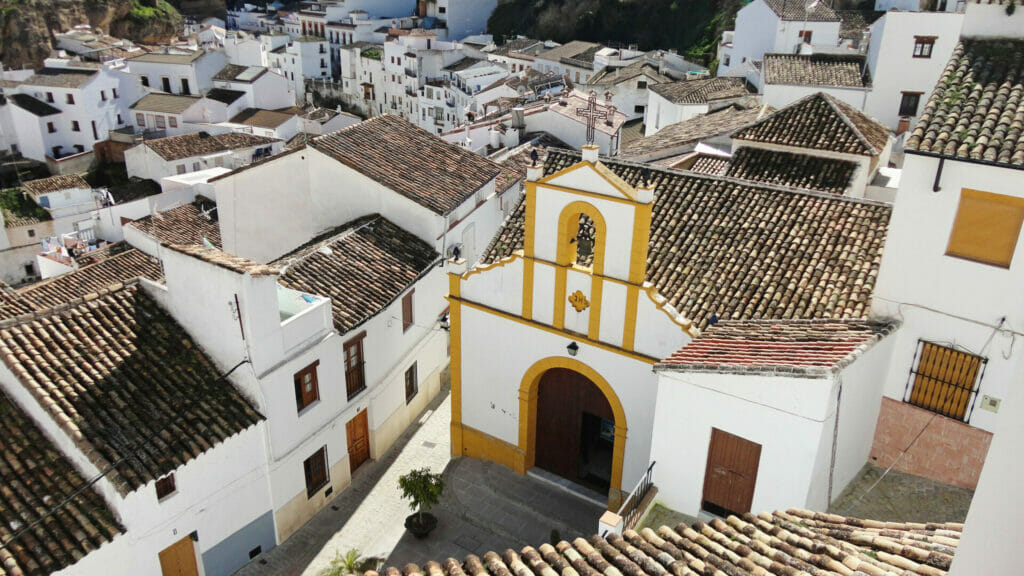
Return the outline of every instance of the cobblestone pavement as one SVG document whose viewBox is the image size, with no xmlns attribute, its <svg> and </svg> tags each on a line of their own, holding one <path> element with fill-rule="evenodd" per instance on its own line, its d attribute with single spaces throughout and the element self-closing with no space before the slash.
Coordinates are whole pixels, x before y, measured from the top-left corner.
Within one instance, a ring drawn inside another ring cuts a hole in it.
<svg viewBox="0 0 1024 576">
<path fill-rule="evenodd" d="M 364 464 L 355 474 L 352 484 L 289 539 L 236 572 L 241 576 L 296 575 L 317 576 L 335 556 L 356 547 L 363 557 L 385 558 L 387 565 L 400 567 L 407 563 L 423 564 L 430 560 L 441 561 L 450 556 L 461 559 L 468 554 L 547 543 L 555 530 L 560 539 L 595 533 L 602 508 L 528 476 L 521 476 L 499 465 L 467 458 L 450 461 L 450 410 L 449 389 L 445 387 L 424 413 L 380 460 Z M 444 473 L 446 487 L 441 502 L 432 511 L 439 521 L 438 526 L 426 539 L 417 540 L 404 530 L 404 518 L 411 513 L 407 500 L 401 500 L 396 478 L 410 470 L 424 466 Z"/>
<path fill-rule="evenodd" d="M 887 521 L 912 522 L 964 522 L 973 496 L 973 491 L 944 484 L 914 475 L 891 471 L 878 483 L 885 469 L 867 464 L 861 471 L 858 476 L 831 505 L 830 512 L 842 515 Z"/>
</svg>

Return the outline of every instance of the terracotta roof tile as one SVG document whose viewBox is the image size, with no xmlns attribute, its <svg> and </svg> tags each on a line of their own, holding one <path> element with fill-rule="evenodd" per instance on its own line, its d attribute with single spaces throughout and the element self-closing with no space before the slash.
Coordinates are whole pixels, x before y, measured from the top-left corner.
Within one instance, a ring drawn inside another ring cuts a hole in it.
<svg viewBox="0 0 1024 576">
<path fill-rule="evenodd" d="M 851 184 L 857 166 L 854 162 L 830 158 L 748 147 L 740 147 L 733 155 L 728 167 L 723 173 L 728 177 L 781 186 L 827 192 L 842 195 Z"/>
<path fill-rule="evenodd" d="M 257 423 L 263 417 L 241 396 L 184 331 L 145 291 L 135 284 L 80 300 L 61 308 L 39 313 L 35 318 L 0 323 L 0 357 L 28 391 L 99 469 L 114 466 L 107 478 L 124 495 L 172 471 L 231 436 Z"/>
<path fill-rule="evenodd" d="M 697 116 L 686 121 L 664 127 L 653 135 L 639 139 L 623 147 L 619 157 L 622 159 L 638 161 L 653 160 L 675 155 L 681 152 L 680 148 L 695 144 L 699 141 L 746 127 L 772 112 L 773 108 L 757 106 L 747 109 L 730 106 L 721 110 Z"/>
<path fill-rule="evenodd" d="M 729 168 L 730 158 L 726 156 L 721 156 L 709 154 L 700 154 L 687 169 L 688 170 L 695 173 L 711 175 L 722 175 Z"/>
<path fill-rule="evenodd" d="M 438 263 L 439 255 L 431 246 L 379 215 L 371 215 L 353 221 L 324 235 L 274 263 L 284 269 L 279 281 L 281 285 L 298 291 L 331 298 L 334 324 L 339 333 L 344 333 L 358 326 L 385 308 Z"/>
<path fill-rule="evenodd" d="M 189 64 L 205 55 L 204 50 L 197 50 L 181 54 L 177 53 L 157 52 L 144 53 L 128 59 L 131 61 L 171 64 Z"/>
<path fill-rule="evenodd" d="M 765 54 L 763 62 L 765 84 L 777 84 L 834 87 L 852 87 L 861 88 L 870 86 L 865 56 L 857 55 L 814 54 L 807 55 L 788 54 Z"/>
<path fill-rule="evenodd" d="M 892 208 L 884 204 L 815 193 L 790 191 L 733 180 L 665 170 L 650 166 L 602 160 L 607 167 L 634 187 L 647 169 L 656 188 L 646 278 L 670 304 L 702 330 L 713 313 L 722 319 L 867 318 Z M 481 261 L 494 262 L 523 248 L 524 207 L 521 203 L 496 235 Z M 578 152 L 548 151 L 544 170 L 549 175 L 579 162 Z"/>
<path fill-rule="evenodd" d="M 735 77 L 713 77 L 675 82 L 663 83 L 650 86 L 649 90 L 676 104 L 702 104 L 717 100 L 742 97 L 754 92 L 744 78 Z"/>
<path fill-rule="evenodd" d="M 847 365 L 857 356 L 895 329 L 893 324 L 857 320 L 837 321 L 795 320 L 770 320 L 764 321 L 731 320 L 720 322 L 707 328 L 699 337 L 661 362 L 657 367 L 671 370 L 820 375 Z"/>
<path fill-rule="evenodd" d="M 179 159 L 207 155 L 232 150 L 268 145 L 280 140 L 238 132 L 232 132 L 216 135 L 210 135 L 205 132 L 198 132 L 144 141 L 142 145 L 150 148 L 164 159 L 169 161 Z"/>
<path fill-rule="evenodd" d="M 888 129 L 847 104 L 819 91 L 787 106 L 751 125 L 734 133 L 734 139 L 869 156 L 877 156 L 882 152 L 890 136 Z"/>
<path fill-rule="evenodd" d="M 30 86 L 37 86 L 78 89 L 82 87 L 98 74 L 97 70 L 88 70 L 64 68 L 44 68 L 39 70 L 32 76 L 22 82 L 23 85 Z"/>
<path fill-rule="evenodd" d="M 78 188 L 93 189 L 80 175 L 74 174 L 72 175 L 61 175 L 40 179 L 23 182 L 21 187 L 32 196 L 36 196 L 46 193 Z"/>
<path fill-rule="evenodd" d="M 835 11 L 824 2 L 806 3 L 802 0 L 764 0 L 768 7 L 785 21 L 803 21 L 814 22 L 827 21 L 831 22 L 840 20 Z"/>
<path fill-rule="evenodd" d="M 448 214 L 501 172 L 500 167 L 492 161 L 445 141 L 395 115 L 382 115 L 313 139 L 308 145 L 438 214 Z"/>
<path fill-rule="evenodd" d="M 536 54 L 535 58 L 551 61 L 562 62 L 585 67 L 589 67 L 593 62 L 595 53 L 604 47 L 599 44 L 583 41 L 578 41 L 574 40 L 567 43 Z"/>
<path fill-rule="evenodd" d="M 253 108 L 247 108 L 234 116 L 228 122 L 264 128 L 273 129 L 293 118 L 295 114 L 283 112 Z"/>
<path fill-rule="evenodd" d="M 1019 167 L 1024 165 L 1024 130 L 1022 126 L 1024 115 L 1024 40 L 963 38 L 957 45 L 906 144 L 905 150 L 937 154 L 948 157 L 970 159 Z"/>
<path fill-rule="evenodd" d="M 86 483 L 74 466 L 21 409 L 2 392 L 0 392 L 0 472 L 0 544 L 0 574 L 34 576 L 44 576 L 66 568 L 124 531 L 96 489 L 90 487 L 75 496 L 74 491 Z M 66 500 L 46 521 L 14 538 L 23 529 L 42 520 L 42 514 Z"/>
<path fill-rule="evenodd" d="M 129 249 L 119 254 L 85 266 L 71 272 L 20 288 L 16 291 L 24 298 L 40 308 L 47 308 L 60 305 L 121 283 L 127 282 L 139 277 L 144 277 L 153 281 L 163 281 L 163 271 L 159 262 L 141 251 L 134 249 Z"/>
<path fill-rule="evenodd" d="M 156 216 L 150 215 L 127 224 L 156 239 L 160 244 L 190 244 L 203 245 L 205 239 L 219 249 L 222 245 L 221 236 L 215 203 L 199 201 L 161 212 Z"/>
<path fill-rule="evenodd" d="M 276 275 L 281 272 L 277 266 L 261 264 L 244 258 L 227 253 L 219 249 L 205 247 L 201 244 L 172 244 L 162 244 L 170 249 L 196 258 L 239 274 L 248 274 L 252 276 L 264 276 Z"/>
<path fill-rule="evenodd" d="M 146 95 L 132 105 L 130 108 L 137 111 L 168 113 L 171 114 L 181 114 L 190 107 L 200 100 L 200 97 L 194 96 L 159 93 L 151 93 Z"/>
<path fill-rule="evenodd" d="M 609 576 L 726 575 L 730 576 L 809 575 L 821 576 L 903 574 L 945 575 L 951 565 L 963 528 L 961 523 L 906 523 L 884 522 L 792 509 L 773 513 L 747 514 L 674 527 L 646 528 L 640 531 L 626 530 L 620 535 L 595 536 L 533 547 L 467 556 L 463 563 L 451 557 L 441 563 L 431 561 L 421 566 L 410 564 L 401 569 L 390 567 L 377 572 L 366 572 L 365 576 L 429 575 L 434 576 L 552 576 L 556 575 Z"/>
<path fill-rule="evenodd" d="M 7 284 L 0 281 L 0 318 L 8 318 L 31 312 L 38 308 L 12 289 Z"/>
</svg>

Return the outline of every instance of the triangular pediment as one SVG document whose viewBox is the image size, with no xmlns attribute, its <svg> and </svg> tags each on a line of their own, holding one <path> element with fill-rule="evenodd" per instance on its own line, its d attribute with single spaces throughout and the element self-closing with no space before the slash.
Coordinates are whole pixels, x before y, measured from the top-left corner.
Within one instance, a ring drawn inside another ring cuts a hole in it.
<svg viewBox="0 0 1024 576">
<path fill-rule="evenodd" d="M 594 163 L 583 161 L 537 181 L 540 184 L 544 184 L 622 199 L 636 201 L 636 190 L 600 162 Z"/>
</svg>

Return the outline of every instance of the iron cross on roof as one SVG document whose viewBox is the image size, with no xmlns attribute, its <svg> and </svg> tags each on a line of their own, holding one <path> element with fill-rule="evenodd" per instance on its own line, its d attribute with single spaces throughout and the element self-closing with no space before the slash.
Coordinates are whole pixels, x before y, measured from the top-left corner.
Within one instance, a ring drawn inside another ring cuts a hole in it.
<svg viewBox="0 0 1024 576">
<path fill-rule="evenodd" d="M 580 107 L 576 109 L 576 115 L 585 118 L 587 123 L 586 144 L 593 144 L 595 140 L 595 122 L 600 119 L 603 120 L 609 118 L 609 109 L 598 105 L 597 100 L 597 92 L 591 91 L 588 98 L 588 104 L 586 108 Z"/>
</svg>

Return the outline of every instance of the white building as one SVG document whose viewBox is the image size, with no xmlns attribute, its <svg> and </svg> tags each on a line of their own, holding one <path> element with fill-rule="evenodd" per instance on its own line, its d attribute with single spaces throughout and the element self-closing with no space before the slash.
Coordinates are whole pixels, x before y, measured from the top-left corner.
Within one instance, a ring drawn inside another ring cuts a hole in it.
<svg viewBox="0 0 1024 576">
<path fill-rule="evenodd" d="M 213 87 L 242 92 L 246 94 L 245 107 L 268 109 L 286 108 L 295 105 L 293 86 L 289 79 L 270 71 L 266 67 L 244 66 L 229 64 L 218 71 L 213 77 Z"/>
<path fill-rule="evenodd" d="M 648 88 L 649 97 L 644 117 L 645 136 L 650 136 L 667 126 L 686 121 L 698 115 L 736 103 L 743 103 L 752 96 L 752 89 L 743 78 L 731 77 L 715 77 L 656 84 Z"/>
<path fill-rule="evenodd" d="M 198 171 L 214 167 L 238 168 L 280 152 L 283 147 L 282 141 L 241 132 L 230 132 L 213 135 L 203 132 L 195 132 L 186 134 L 144 141 L 140 144 L 124 152 L 128 175 L 145 179 L 159 180 L 166 176 Z"/>
<path fill-rule="evenodd" d="M 807 96 L 822 92 L 859 110 L 864 110 L 873 87 L 865 57 L 858 55 L 808 54 L 765 54 L 761 68 L 760 87 L 762 103 L 777 108 L 782 108 Z"/>
<path fill-rule="evenodd" d="M 331 77 L 331 57 L 326 39 L 321 36 L 302 36 L 290 43 L 268 53 L 268 66 L 270 71 L 281 75 L 290 81 L 290 90 L 294 95 L 294 103 L 300 105 L 305 102 L 305 83 L 307 79 L 313 80 Z"/>
<path fill-rule="evenodd" d="M 0 233 L 0 280 L 6 284 L 15 285 L 38 279 L 41 274 L 36 264 L 36 257 L 42 239 L 53 235 L 53 223 L 49 213 L 40 207 L 30 198 L 17 189 L 11 189 L 0 192 L 4 197 L 4 205 L 0 210 L 4 228 Z"/>
<path fill-rule="evenodd" d="M 201 98 L 197 96 L 178 95 L 154 92 L 142 97 L 130 107 L 132 125 L 135 132 L 152 133 L 162 136 L 175 136 L 194 131 L 186 126 L 187 122 L 203 121 L 205 115 L 198 108 Z"/>
<path fill-rule="evenodd" d="M 235 116 L 229 119 L 225 125 L 230 126 L 237 131 L 243 131 L 255 135 L 287 142 L 301 131 L 303 123 L 301 113 L 302 109 L 283 111 L 264 110 L 253 108 L 248 108 L 240 112 Z"/>
<path fill-rule="evenodd" d="M 419 4 L 418 14 L 424 21 L 425 27 L 442 30 L 441 39 L 452 40 L 460 40 L 469 36 L 486 32 L 488 20 L 497 5 L 497 0 L 426 0 Z"/>
<path fill-rule="evenodd" d="M 672 79 L 658 72 L 658 67 L 647 62 L 645 58 L 641 58 L 632 64 L 619 68 L 608 68 L 595 75 L 582 88 L 585 92 L 593 91 L 600 95 L 604 101 L 613 105 L 627 116 L 627 121 L 644 117 L 649 99 L 649 87 L 659 84 L 672 82 Z"/>
<path fill-rule="evenodd" d="M 368 116 L 384 114 L 384 107 L 386 74 L 383 59 L 384 48 L 364 41 L 342 46 L 339 51 L 341 63 L 341 73 L 340 82 L 342 90 L 342 97 L 349 106 Z"/>
<path fill-rule="evenodd" d="M 589 82 L 592 76 L 603 68 L 595 62 L 597 53 L 606 48 L 598 44 L 581 41 L 572 41 L 566 44 L 554 47 L 538 53 L 534 56 L 533 67 L 545 73 L 553 72 L 562 75 L 567 75 L 568 80 L 577 84 L 585 84 Z"/>
<path fill-rule="evenodd" d="M 733 105 L 705 114 L 699 115 L 687 121 L 669 126 L 652 135 L 635 140 L 621 148 L 619 159 L 624 160 L 662 165 L 671 167 L 681 160 L 689 158 L 701 145 L 724 151 L 732 151 L 732 133 L 753 123 L 771 113 L 771 109 L 761 106 L 746 108 Z"/>
<path fill-rule="evenodd" d="M 227 57 L 223 50 L 186 50 L 169 48 L 164 51 L 148 53 L 133 57 L 126 60 L 130 73 L 138 77 L 143 85 L 151 89 L 174 94 L 192 95 L 201 94 L 212 87 L 211 78 L 227 64 Z"/>
<path fill-rule="evenodd" d="M 827 3 L 809 0 L 754 0 L 737 12 L 734 31 L 726 31 L 719 45 L 718 58 L 719 65 L 718 74 L 723 75 L 731 69 L 746 63 L 761 60 L 766 53 L 799 53 L 804 45 L 811 47 L 815 52 L 833 50 L 840 46 L 840 19 Z"/>
</svg>

